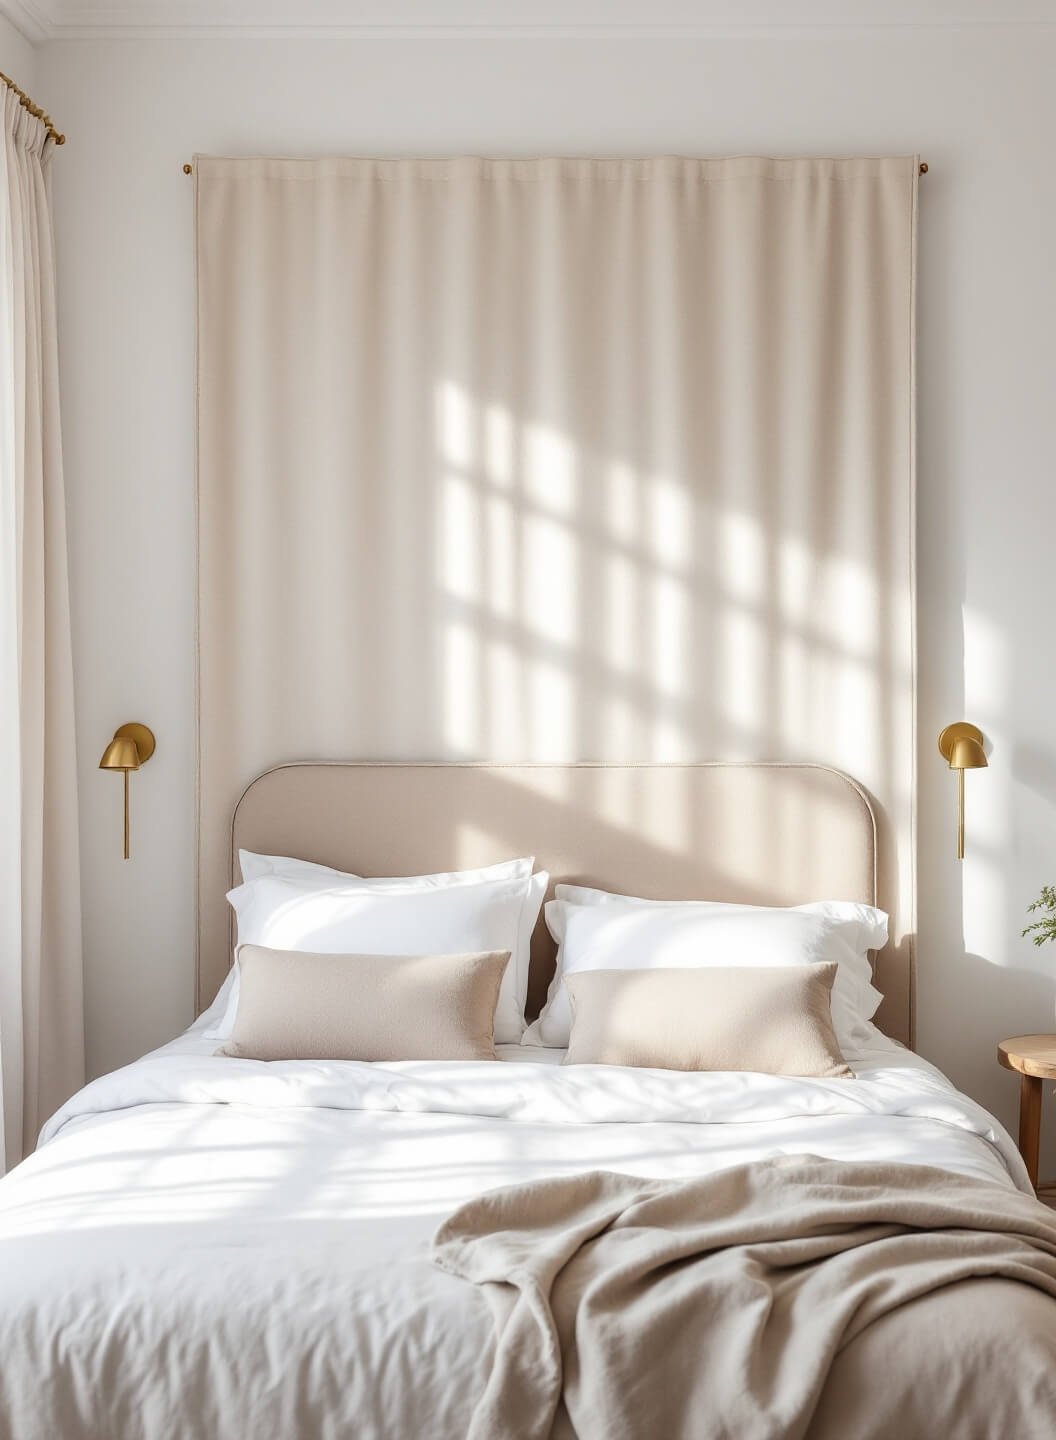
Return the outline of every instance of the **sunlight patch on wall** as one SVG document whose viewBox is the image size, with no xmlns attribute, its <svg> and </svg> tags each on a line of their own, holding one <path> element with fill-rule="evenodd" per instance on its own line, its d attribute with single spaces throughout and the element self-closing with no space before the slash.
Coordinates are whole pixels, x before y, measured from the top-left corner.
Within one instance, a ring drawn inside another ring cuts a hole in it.
<svg viewBox="0 0 1056 1440">
<path fill-rule="evenodd" d="M 989 617 L 973 607 L 965 605 L 963 609 L 964 653 L 964 668 L 966 684 L 966 706 L 971 710 L 971 719 L 988 732 L 1001 727 L 1007 712 L 1010 690 L 1010 670 L 1007 641 L 1001 628 Z"/>
<path fill-rule="evenodd" d="M 687 572 L 692 562 L 693 520 L 691 496 L 686 486 L 669 476 L 654 477 L 648 486 L 648 542 L 650 553 L 666 573 Z"/>
<path fill-rule="evenodd" d="M 505 621 L 517 616 L 517 591 L 519 560 L 519 529 L 517 512 L 511 500 L 502 494 L 490 494 L 485 503 L 485 547 L 487 571 L 486 601 L 491 612 Z"/>
<path fill-rule="evenodd" d="M 522 659 L 512 642 L 494 638 L 487 646 L 487 696 L 486 727 L 488 742 L 486 758 L 503 759 L 519 759 L 531 752 Z"/>
<path fill-rule="evenodd" d="M 524 560 L 521 622 L 527 631 L 545 640 L 566 647 L 574 646 L 579 638 L 578 611 L 580 585 L 579 566 L 579 546 L 575 534 L 562 522 L 537 515 L 524 516 L 521 524 Z"/>
<path fill-rule="evenodd" d="M 605 664 L 617 675 L 629 675 L 635 672 L 640 662 L 641 630 L 641 599 L 637 568 L 629 557 L 619 552 L 606 557 L 604 564 L 604 613 L 602 633 L 600 637 Z"/>
<path fill-rule="evenodd" d="M 1024 923 L 1019 914 L 1009 917 L 1009 893 L 1002 859 L 1015 851 L 1017 838 L 1012 817 L 1012 787 L 1007 720 L 1011 681 L 1008 639 L 994 619 L 972 606 L 963 607 L 965 696 L 964 717 L 979 725 L 1000 762 L 965 775 L 966 847 L 962 909 L 966 950 L 989 957 L 1002 955 L 1014 960 L 1008 945 L 1009 932 Z M 950 802 L 948 831 L 952 842 L 954 808 Z M 950 780 L 948 801 L 952 802 L 952 776 Z"/>
<path fill-rule="evenodd" d="M 486 748 L 480 720 L 482 681 L 479 637 L 467 622 L 449 617 L 445 624 L 442 638 L 443 692 L 443 711 L 445 743 L 450 753 L 455 757 L 477 758 Z"/>
<path fill-rule="evenodd" d="M 485 474 L 494 485 L 509 489 L 513 482 L 515 426 L 513 418 L 508 408 L 494 404 L 488 404 L 484 409 L 483 440 L 483 457 Z"/>
<path fill-rule="evenodd" d="M 638 543 L 641 518 L 640 485 L 636 473 L 629 464 L 612 460 L 605 467 L 605 495 L 603 518 L 606 533 L 614 539 L 630 546 Z"/>
<path fill-rule="evenodd" d="M 642 733 L 644 728 L 640 710 L 627 696 L 609 693 L 600 710 L 604 720 L 606 741 L 606 754 L 622 757 L 646 754 Z"/>
<path fill-rule="evenodd" d="M 810 613 L 811 578 L 815 564 L 810 548 L 800 536 L 792 533 L 784 533 L 777 539 L 776 596 L 781 612 L 788 622 L 800 626 L 807 623 Z"/>
<path fill-rule="evenodd" d="M 992 842 L 986 815 L 981 814 L 985 803 L 974 805 L 976 789 L 983 788 L 974 786 L 967 800 L 968 832 L 963 870 L 963 887 L 962 910 L 965 952 L 980 955 L 992 961 L 994 956 L 1014 960 L 1009 951 L 1008 895 L 1002 867 L 993 852 L 987 853 L 984 847 Z M 948 835 L 952 843 L 954 810 L 951 805 Z"/>
<path fill-rule="evenodd" d="M 723 677 L 717 698 L 718 708 L 728 723 L 730 738 L 724 746 L 726 753 L 744 756 L 748 748 L 746 741 L 768 717 L 765 665 L 767 640 L 765 629 L 758 617 L 742 610 L 726 609 L 718 615 L 719 659 L 714 673 Z"/>
<path fill-rule="evenodd" d="M 691 617 L 686 586 L 681 580 L 660 573 L 651 583 L 651 631 L 650 640 L 652 681 L 656 691 L 661 695 L 680 696 L 684 691 L 689 658 L 687 654 L 686 640 L 690 631 Z"/>
<path fill-rule="evenodd" d="M 578 680 L 567 667 L 557 662 L 538 660 L 531 664 L 528 685 L 528 713 L 534 753 L 556 760 L 577 759 L 576 726 L 579 699 Z"/>
<path fill-rule="evenodd" d="M 768 582 L 766 541 L 757 519 L 741 512 L 727 510 L 716 517 L 718 567 L 723 592 L 732 599 L 757 605 L 763 600 Z"/>
<path fill-rule="evenodd" d="M 825 566 L 825 586 L 826 604 L 818 617 L 818 627 L 823 637 L 829 639 L 849 657 L 870 661 L 876 656 L 878 645 L 878 629 L 883 612 L 880 606 L 876 579 L 860 561 L 835 555 Z"/>
<path fill-rule="evenodd" d="M 441 381 L 437 389 L 436 404 L 436 429 L 441 457 L 448 465 L 468 470 L 475 461 L 472 443 L 474 408 L 466 392 L 460 386 L 448 381 Z"/>
<path fill-rule="evenodd" d="M 482 566 L 484 550 L 482 543 L 482 510 L 480 496 L 467 480 L 456 474 L 448 474 L 442 479 L 441 541 L 440 546 L 440 578 L 447 594 L 468 601 L 476 601 L 482 598 Z"/>
<path fill-rule="evenodd" d="M 574 448 L 571 441 L 551 427 L 530 423 L 524 426 L 523 451 L 525 482 L 525 492 L 528 498 L 543 509 L 558 515 L 570 515 L 575 507 L 576 499 Z"/>
</svg>

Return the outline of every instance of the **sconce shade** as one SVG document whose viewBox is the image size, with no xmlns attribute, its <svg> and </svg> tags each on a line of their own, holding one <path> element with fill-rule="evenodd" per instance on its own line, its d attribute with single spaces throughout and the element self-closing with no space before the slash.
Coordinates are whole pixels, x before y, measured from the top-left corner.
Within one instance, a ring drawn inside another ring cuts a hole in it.
<svg viewBox="0 0 1056 1440">
<path fill-rule="evenodd" d="M 141 761 L 138 748 L 134 740 L 127 736 L 116 736 L 107 746 L 99 763 L 99 768 L 124 771 L 139 770 Z"/>
<path fill-rule="evenodd" d="M 958 795 L 958 818 L 957 851 L 958 859 L 964 859 L 965 770 L 970 769 L 987 768 L 988 761 L 984 747 L 982 730 L 969 722 L 959 721 L 946 726 L 938 736 L 938 747 L 949 768 L 957 773 Z"/>
<path fill-rule="evenodd" d="M 129 798 L 130 784 L 129 775 L 150 759 L 154 752 L 156 742 L 152 731 L 140 722 L 129 722 L 116 730 L 99 763 L 99 768 L 123 773 L 124 805 L 124 840 L 123 855 L 126 860 L 130 858 L 130 805 Z"/>
<path fill-rule="evenodd" d="M 988 761 L 982 743 L 969 736 L 955 738 L 950 748 L 949 767 L 954 770 L 962 770 L 988 767 Z"/>
</svg>

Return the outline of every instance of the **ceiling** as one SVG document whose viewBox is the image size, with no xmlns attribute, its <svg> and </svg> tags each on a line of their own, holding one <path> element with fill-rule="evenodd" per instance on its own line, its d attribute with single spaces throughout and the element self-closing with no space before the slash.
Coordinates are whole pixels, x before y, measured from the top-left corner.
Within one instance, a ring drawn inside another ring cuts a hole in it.
<svg viewBox="0 0 1056 1440">
<path fill-rule="evenodd" d="M 798 29 L 1056 24 L 1056 0 L 0 0 L 0 10 L 34 45 L 57 39 L 258 37 L 263 38 L 411 36 L 583 36 L 703 35 Z"/>
</svg>

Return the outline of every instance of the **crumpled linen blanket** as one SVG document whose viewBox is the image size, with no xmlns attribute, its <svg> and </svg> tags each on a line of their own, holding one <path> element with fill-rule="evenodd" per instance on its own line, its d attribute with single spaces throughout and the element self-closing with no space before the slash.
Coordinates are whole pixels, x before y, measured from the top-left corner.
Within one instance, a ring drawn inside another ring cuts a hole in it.
<svg viewBox="0 0 1056 1440">
<path fill-rule="evenodd" d="M 881 1388 L 892 1365 L 915 1367 L 942 1348 L 945 1313 L 959 1342 L 942 1353 L 943 1414 L 956 1416 L 959 1438 L 997 1434 L 1013 1412 L 1018 1440 L 1056 1436 L 1056 1259 L 1056 1215 L 1029 1196 L 928 1166 L 881 1163 L 840 1163 L 809 1156 L 780 1156 L 681 1183 L 598 1172 L 493 1190 L 454 1211 L 435 1234 L 432 1255 L 438 1266 L 482 1288 L 496 1322 L 494 1358 L 486 1388 L 475 1408 L 469 1440 L 542 1440 L 571 1433 L 585 1440 L 789 1440 L 819 1433 L 811 1422 L 825 1418 L 825 1433 L 865 1436 L 869 1411 L 883 1412 Z M 927 1385 L 902 1387 L 901 1439 L 933 1434 L 935 1408 Z M 849 1346 L 856 1360 L 840 1371 L 838 1404 L 825 1389 Z M 867 1342 L 877 1336 L 878 1370 L 871 1372 Z M 980 1391 L 979 1366 L 992 1369 Z M 907 1392 L 917 1413 L 904 1413 Z"/>
</svg>

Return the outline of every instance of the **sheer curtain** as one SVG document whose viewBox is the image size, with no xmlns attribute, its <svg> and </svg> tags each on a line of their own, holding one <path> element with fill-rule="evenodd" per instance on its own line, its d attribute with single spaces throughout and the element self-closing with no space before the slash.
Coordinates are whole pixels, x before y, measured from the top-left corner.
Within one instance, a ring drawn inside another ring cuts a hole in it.
<svg viewBox="0 0 1056 1440">
<path fill-rule="evenodd" d="M 33 1146 L 40 1123 L 84 1078 L 81 939 L 73 704 L 64 496 L 59 418 L 54 265 L 49 176 L 52 144 L 42 123 L 27 112 L 13 91 L 0 87 L 3 123 L 0 157 L 0 635 L 0 1070 L 3 1092 L 3 1155 L 9 1167 Z"/>
</svg>

